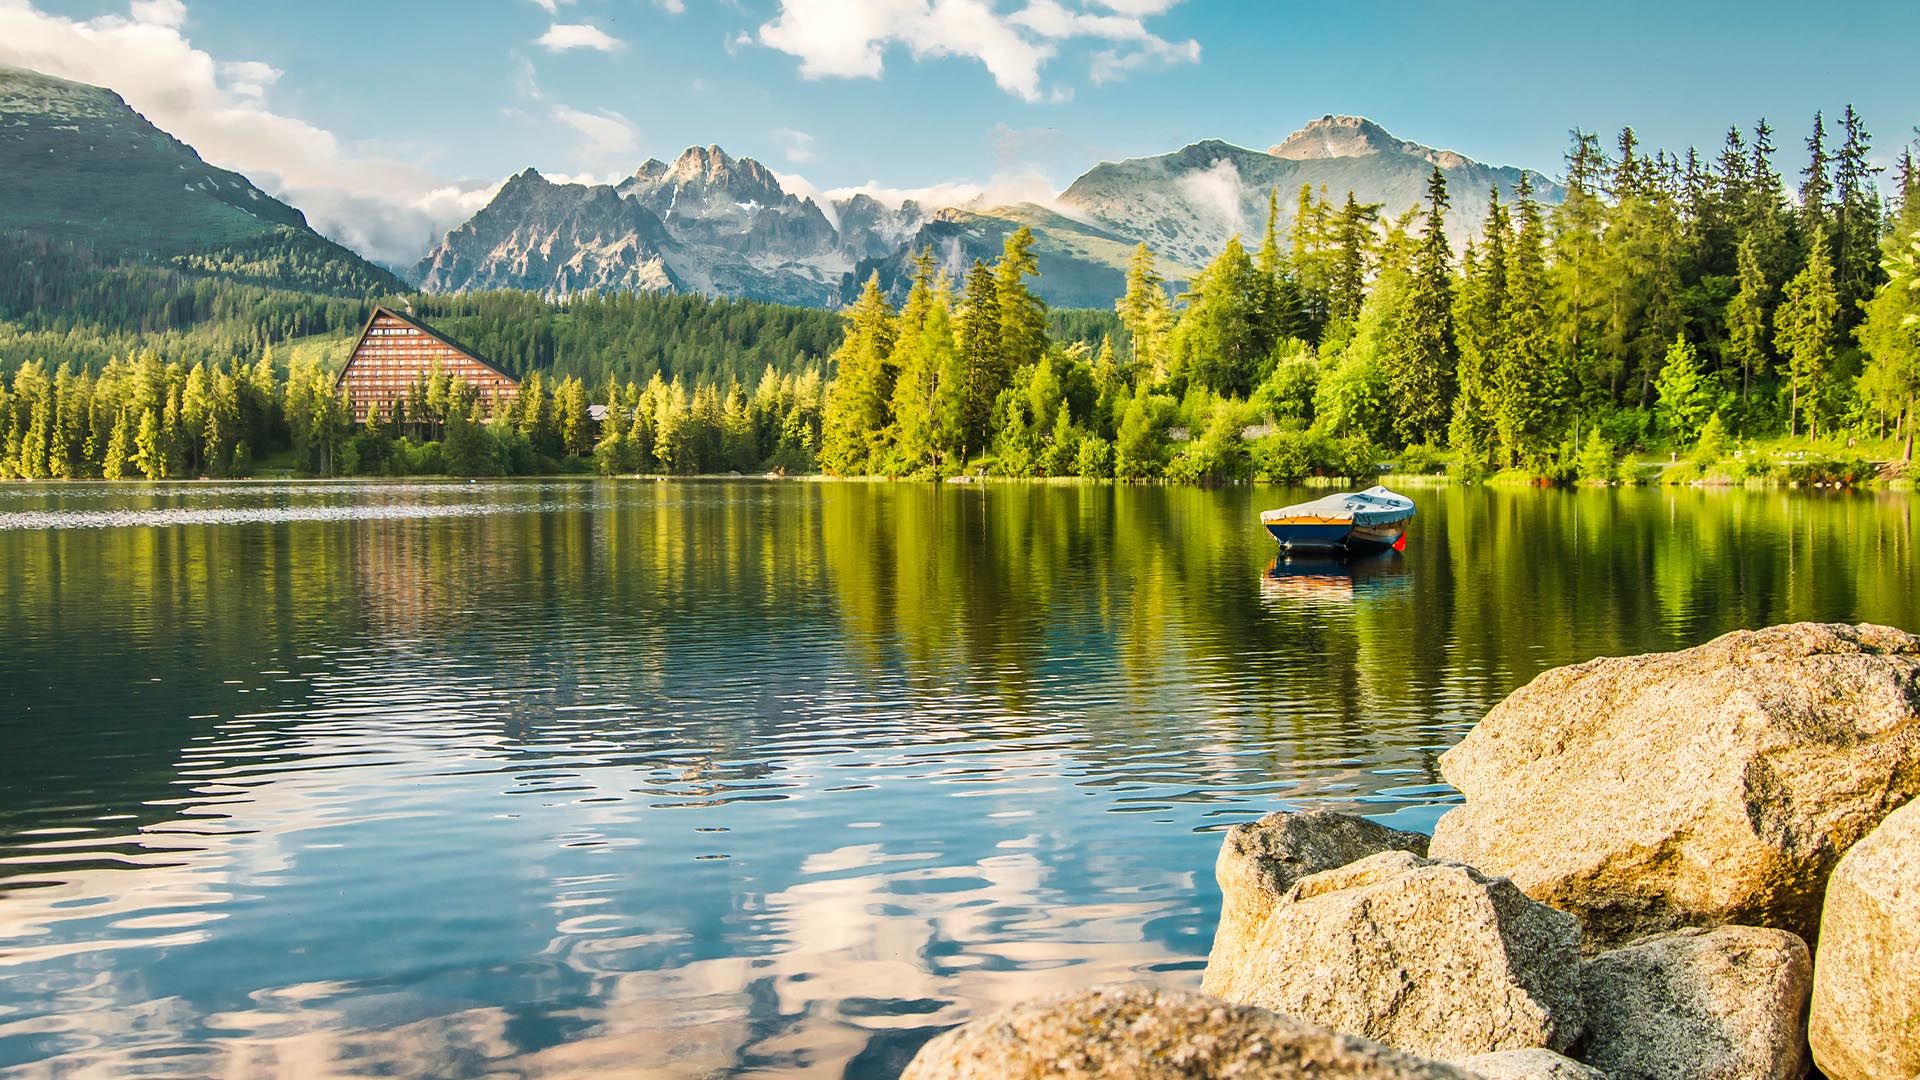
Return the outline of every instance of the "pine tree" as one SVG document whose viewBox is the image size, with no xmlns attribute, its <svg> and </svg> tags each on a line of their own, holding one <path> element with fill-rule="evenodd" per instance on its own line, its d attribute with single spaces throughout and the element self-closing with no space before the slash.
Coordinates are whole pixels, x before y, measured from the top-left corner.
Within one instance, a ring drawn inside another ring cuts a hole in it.
<svg viewBox="0 0 1920 1080">
<path fill-rule="evenodd" d="M 976 259 L 967 277 L 960 320 L 959 349 L 965 373 L 963 401 L 961 412 L 961 461 L 986 445 L 989 435 L 988 424 L 995 400 L 1008 381 L 1009 371 L 1001 348 L 998 297 L 993 271 Z"/>
<path fill-rule="evenodd" d="M 1666 355 L 1656 386 L 1662 428 L 1674 439 L 1675 446 L 1691 445 L 1698 439 L 1701 426 L 1715 410 L 1714 389 L 1701 366 L 1697 349 L 1682 336 L 1676 336 Z"/>
<path fill-rule="evenodd" d="M 1881 205 L 1874 177 L 1884 171 L 1870 162 L 1871 137 L 1851 103 L 1846 108 L 1843 121 L 1844 141 L 1835 159 L 1833 257 L 1840 308 L 1839 325 L 1843 331 L 1856 324 L 1864 306 L 1881 280 L 1879 240 L 1882 221 Z"/>
<path fill-rule="evenodd" d="M 1499 320 L 1505 338 L 1496 346 L 1492 398 L 1496 438 L 1508 463 L 1540 463 L 1558 440 L 1572 379 L 1569 369 L 1570 354 L 1557 347 L 1548 326 L 1548 295 L 1550 284 L 1546 264 L 1546 231 L 1540 206 L 1534 199 L 1530 178 L 1524 174 L 1516 190 L 1515 216 L 1518 224 L 1510 246 L 1505 284 L 1505 304 Z"/>
<path fill-rule="evenodd" d="M 1741 399 L 1743 404 L 1749 399 L 1754 374 L 1766 370 L 1768 365 L 1767 337 L 1768 311 L 1772 290 L 1760 268 L 1754 238 L 1750 235 L 1743 238 L 1737 250 L 1737 270 L 1738 292 L 1728 304 L 1725 315 L 1728 357 L 1741 368 Z"/>
<path fill-rule="evenodd" d="M 1114 307 L 1129 336 L 1131 352 L 1126 374 L 1130 383 L 1145 379 L 1157 381 L 1164 376 L 1164 368 L 1158 351 L 1171 322 L 1170 306 L 1164 287 L 1164 278 L 1155 270 L 1153 253 L 1144 242 L 1135 248 L 1128 268 L 1125 293 Z"/>
<path fill-rule="evenodd" d="M 116 480 L 125 478 L 134 452 L 134 442 L 133 427 L 127 411 L 123 408 L 117 414 L 103 452 L 102 471 L 103 479 Z"/>
<path fill-rule="evenodd" d="M 1810 157 L 1799 189 L 1801 229 L 1810 236 L 1817 231 L 1824 233 L 1829 225 L 1829 204 L 1832 190 L 1831 161 L 1825 146 L 1826 133 L 1822 114 L 1816 111 L 1812 132 L 1805 143 Z"/>
<path fill-rule="evenodd" d="M 1429 179 L 1425 234 L 1417 255 L 1404 315 L 1394 335 L 1391 380 L 1395 435 L 1406 445 L 1438 442 L 1445 434 L 1450 417 L 1450 403 L 1454 373 L 1454 338 L 1452 321 L 1451 250 L 1444 229 L 1444 215 L 1449 203 L 1444 175 L 1436 165 Z"/>
<path fill-rule="evenodd" d="M 1784 288 L 1783 301 L 1775 313 L 1775 347 L 1787 361 L 1791 394 L 1789 435 L 1797 435 L 1802 399 L 1831 365 L 1833 354 L 1833 339 L 1838 302 L 1824 228 L 1815 228 L 1811 235 L 1811 246 L 1805 266 Z M 1817 436 L 1817 419 L 1809 408 L 1809 438 Z"/>
<path fill-rule="evenodd" d="M 1484 467 L 1490 459 L 1495 423 L 1497 350 L 1504 335 L 1501 321 L 1507 313 L 1508 216 L 1496 186 L 1491 189 L 1483 250 L 1477 250 L 1470 242 L 1464 255 L 1454 315 L 1458 346 L 1457 391 L 1448 436 L 1449 444 L 1468 461 Z"/>
<path fill-rule="evenodd" d="M 135 438 L 132 459 L 134 466 L 149 480 L 165 479 L 167 475 L 167 457 L 162 435 L 160 415 L 151 407 L 143 412 Z"/>
<path fill-rule="evenodd" d="M 1022 226 L 1005 239 L 1002 257 L 995 264 L 996 297 L 1001 323 L 1000 354 L 1008 375 L 1020 368 L 1038 361 L 1046 349 L 1046 305 L 1026 285 L 1025 278 L 1039 276 L 1038 260 L 1034 251 L 1035 239 L 1030 227 Z"/>
<path fill-rule="evenodd" d="M 891 359 L 897 334 L 893 309 L 882 292 L 877 271 L 870 277 L 860 297 L 849 314 L 847 335 L 834 355 L 837 373 L 830 388 L 822 432 L 820 463 L 828 472 L 840 475 L 858 475 L 868 471 L 881 433 L 888 423 L 888 405 L 893 393 L 894 374 Z"/>
<path fill-rule="evenodd" d="M 1350 323 L 1357 319 L 1364 298 L 1375 233 L 1382 204 L 1361 204 L 1350 190 L 1345 205 L 1335 221 L 1335 251 L 1327 286 L 1327 306 L 1329 320 Z"/>
</svg>

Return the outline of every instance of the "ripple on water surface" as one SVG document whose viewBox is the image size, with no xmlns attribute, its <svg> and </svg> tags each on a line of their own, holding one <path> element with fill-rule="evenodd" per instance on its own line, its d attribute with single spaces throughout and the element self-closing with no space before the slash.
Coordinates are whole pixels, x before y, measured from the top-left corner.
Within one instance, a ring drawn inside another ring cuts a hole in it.
<svg viewBox="0 0 1920 1080">
<path fill-rule="evenodd" d="M 1196 984 L 1218 909 L 1210 873 L 1220 830 L 1280 805 L 1327 804 L 1426 829 L 1451 800 L 1435 761 L 1489 704 L 1542 668 L 1598 654 L 1687 645 L 1733 626 L 1812 616 L 1913 624 L 1911 517 L 1892 501 L 1432 491 L 1403 558 L 1335 568 L 1275 562 L 1253 513 L 1295 494 L 1281 491 L 736 483 L 0 486 L 0 601 L 11 635 L 0 659 L 0 1067 L 26 1075 L 893 1076 L 931 1033 L 1002 1003 L 1118 977 Z"/>
</svg>

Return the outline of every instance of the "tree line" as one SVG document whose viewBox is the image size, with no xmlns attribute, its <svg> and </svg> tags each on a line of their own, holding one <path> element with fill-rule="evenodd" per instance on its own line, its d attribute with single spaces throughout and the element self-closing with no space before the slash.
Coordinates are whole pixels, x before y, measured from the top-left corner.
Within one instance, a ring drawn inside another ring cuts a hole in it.
<svg viewBox="0 0 1920 1080">
<path fill-rule="evenodd" d="M 19 476 L 230 475 L 277 454 L 295 471 L 334 473 L 783 470 L 930 477 L 958 473 L 1212 480 L 1367 474 L 1383 461 L 1425 470 L 1445 461 L 1468 479 L 1503 470 L 1559 480 L 1616 476 L 1624 455 L 1662 445 L 1707 463 L 1750 440 L 1898 438 L 1910 459 L 1920 390 L 1920 209 L 1911 150 L 1900 156 L 1892 205 L 1884 207 L 1865 124 L 1850 107 L 1833 134 L 1816 114 L 1795 186 L 1779 170 L 1771 126 L 1729 130 L 1719 155 L 1647 153 L 1629 128 L 1606 150 L 1592 133 L 1573 133 L 1561 203 L 1539 201 L 1526 174 L 1512 192 L 1487 191 L 1486 227 L 1456 254 L 1443 227 L 1456 197 L 1436 167 L 1423 204 L 1398 212 L 1302 187 L 1283 238 L 1277 190 L 1256 248 L 1235 236 L 1179 297 L 1171 296 L 1146 244 L 1135 250 L 1114 314 L 1050 311 L 1029 285 L 1039 270 L 1030 229 L 1010 234 L 999 257 L 951 278 L 920 252 L 910 292 L 896 310 L 872 279 L 845 315 L 689 296 L 584 296 L 555 301 L 522 292 L 417 298 L 418 311 L 525 378 L 521 399 L 492 416 L 459 380 L 429 376 L 397 408 L 353 425 L 326 372 L 305 358 L 282 373 L 263 343 L 241 360 L 162 359 L 149 347 L 102 365 L 26 363 L 0 393 L 0 472 Z M 250 296 L 255 315 L 339 324 L 354 303 Z M 152 304 L 165 281 L 93 276 L 88 302 Z M 194 305 L 229 303 L 186 289 Z"/>
<path fill-rule="evenodd" d="M 1284 244 L 1277 190 L 1256 251 L 1235 236 L 1177 300 L 1169 297 L 1146 244 L 1136 250 L 1116 311 L 1126 331 L 1118 344 L 1055 346 L 1039 333 L 1041 306 L 1024 282 L 1037 272 L 1027 232 L 1011 235 L 1000 259 L 948 282 L 922 257 L 912 292 L 895 312 L 873 282 L 852 309 L 826 406 L 820 463 L 828 472 L 924 475 L 978 468 L 1009 475 L 1294 479 L 1309 472 L 1360 475 L 1385 457 L 1419 469 L 1447 460 L 1469 479 L 1505 469 L 1559 480 L 1616 476 L 1624 454 L 1662 444 L 1711 464 L 1745 439 L 1900 436 L 1911 459 L 1920 371 L 1912 266 L 1920 223 L 1911 150 L 1901 155 L 1894 206 L 1883 209 L 1865 125 L 1849 106 L 1835 137 L 1816 114 L 1796 196 L 1778 170 L 1771 126 L 1730 130 L 1717 158 L 1644 151 L 1629 127 L 1608 153 L 1592 133 L 1573 133 L 1563 202 L 1543 206 L 1526 175 L 1512 192 L 1487 191 L 1487 225 L 1457 256 L 1443 228 L 1454 197 L 1436 166 L 1423 204 L 1391 217 L 1379 206 L 1300 189 Z"/>
</svg>

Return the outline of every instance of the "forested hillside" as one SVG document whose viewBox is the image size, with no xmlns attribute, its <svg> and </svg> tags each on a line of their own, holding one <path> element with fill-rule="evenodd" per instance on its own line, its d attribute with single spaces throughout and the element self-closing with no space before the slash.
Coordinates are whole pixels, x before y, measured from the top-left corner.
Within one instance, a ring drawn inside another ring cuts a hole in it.
<svg viewBox="0 0 1920 1080">
<path fill-rule="evenodd" d="M 291 444 L 302 471 L 483 472 L 589 467 L 611 472 L 779 468 L 847 474 L 1167 477 L 1178 480 L 1294 479 L 1313 473 L 1364 477 L 1384 461 L 1476 479 L 1496 472 L 1562 481 L 1632 479 L 1631 456 L 1657 449 L 1689 461 L 1675 476 L 1760 477 L 1781 467 L 1765 445 L 1799 455 L 1911 455 L 1920 377 L 1920 200 L 1911 152 L 1900 155 L 1893 205 L 1883 207 L 1865 123 L 1849 108 L 1834 132 L 1816 115 L 1799 166 L 1783 166 L 1769 125 L 1730 132 L 1716 157 L 1644 151 L 1629 128 L 1607 152 L 1595 136 L 1577 133 L 1566 160 L 1565 201 L 1547 208 L 1523 178 L 1514 191 L 1457 192 L 1434 167 L 1423 205 L 1396 209 L 1302 191 L 1292 194 L 1291 229 L 1281 234 L 1283 192 L 1270 192 L 1267 225 L 1251 247 L 1236 236 L 1178 298 L 1170 298 L 1147 245 L 1136 248 L 1115 315 L 1050 312 L 1031 286 L 1040 268 L 1032 231 L 1009 233 L 1000 256 L 950 280 L 926 250 L 911 264 L 906 300 L 896 309 L 875 277 L 844 316 L 769 305 L 673 296 L 585 296 L 557 303 L 518 293 L 415 299 L 416 312 L 529 378 L 520 404 L 489 421 L 458 382 L 423 386 L 413 407 L 352 430 L 324 372 L 301 367 L 284 378 L 263 355 L 197 369 L 188 357 L 142 354 L 95 377 L 34 363 L 21 369 L 0 405 L 1 470 L 16 475 L 176 475 L 239 469 L 230 430 Z M 233 308 L 234 326 L 335 325 L 349 307 L 267 301 Z M 119 278 L 96 299 L 129 326 L 170 316 L 141 291 L 159 280 Z M 1485 226 L 1456 252 L 1445 222 L 1462 199 L 1483 200 Z M 608 423 L 590 425 L 587 402 L 605 403 Z M 191 303 L 222 311 L 218 291 Z"/>
</svg>

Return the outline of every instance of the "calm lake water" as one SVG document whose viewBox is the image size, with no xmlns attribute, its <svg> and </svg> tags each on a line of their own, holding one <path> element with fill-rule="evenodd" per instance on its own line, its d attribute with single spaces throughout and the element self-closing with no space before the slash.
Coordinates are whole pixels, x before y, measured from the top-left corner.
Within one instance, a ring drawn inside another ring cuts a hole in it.
<svg viewBox="0 0 1920 1080">
<path fill-rule="evenodd" d="M 0 1072 L 21 1076 L 893 1076 L 930 1034 L 1003 1002 L 1124 977 L 1196 985 L 1219 905 L 1211 871 L 1222 828 L 1280 806 L 1327 805 L 1426 830 L 1450 800 L 1435 761 L 1491 704 L 1544 668 L 1601 655 L 1690 646 L 1726 630 L 1804 618 L 1920 625 L 1913 495 L 1670 491 L 1576 492 L 1422 489 L 1407 553 L 1351 568 L 1279 565 L 1255 515 L 1303 494 L 1282 489 L 588 481 L 551 483 L 0 487 Z"/>
</svg>

